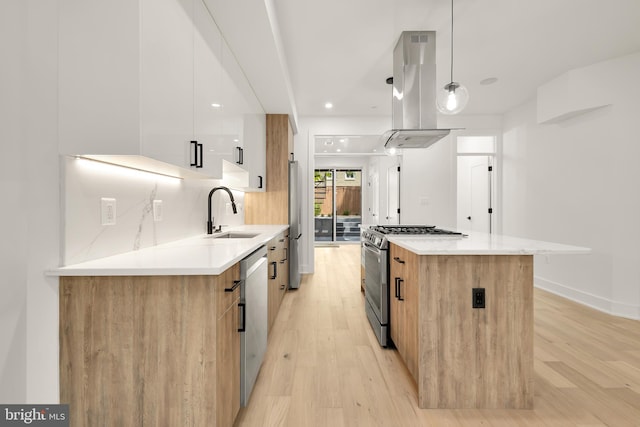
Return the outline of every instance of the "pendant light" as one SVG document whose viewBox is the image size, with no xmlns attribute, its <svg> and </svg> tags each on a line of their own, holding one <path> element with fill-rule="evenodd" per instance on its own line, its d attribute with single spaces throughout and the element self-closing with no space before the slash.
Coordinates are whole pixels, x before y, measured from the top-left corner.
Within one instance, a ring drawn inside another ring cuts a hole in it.
<svg viewBox="0 0 640 427">
<path fill-rule="evenodd" d="M 437 108 L 441 113 L 450 115 L 457 114 L 465 108 L 468 102 L 469 98 L 468 92 L 465 86 L 453 80 L 453 61 L 454 49 L 453 26 L 454 21 L 453 16 L 453 0 L 451 0 L 451 51 L 450 74 L 451 78 L 449 83 L 445 85 L 442 89 L 438 90 L 436 102 L 437 102 Z"/>
</svg>

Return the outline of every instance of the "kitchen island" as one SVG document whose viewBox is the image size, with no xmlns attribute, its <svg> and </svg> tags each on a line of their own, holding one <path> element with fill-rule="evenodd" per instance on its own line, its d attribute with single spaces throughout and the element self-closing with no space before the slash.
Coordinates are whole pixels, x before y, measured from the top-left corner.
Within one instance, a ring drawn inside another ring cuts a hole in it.
<svg viewBox="0 0 640 427">
<path fill-rule="evenodd" d="M 268 258 L 277 257 L 272 263 L 279 263 L 286 272 L 286 225 L 235 226 L 230 234 L 202 235 L 136 251 L 59 268 L 48 273 L 60 277 L 60 402 L 69 404 L 73 425 L 98 426 L 185 425 L 232 426 L 240 405 L 240 261 L 261 246 L 268 246 Z M 282 299 L 282 282 L 272 280 L 269 276 L 268 299 Z M 270 310 L 269 319 L 274 318 L 280 305 L 268 301 Z"/>
<path fill-rule="evenodd" d="M 390 336 L 417 385 L 419 408 L 494 408 L 533 409 L 534 386 L 533 355 L 533 255 L 589 253 L 585 248 L 483 233 L 470 233 L 466 238 L 433 238 L 417 236 L 387 236 L 389 243 L 389 281 L 395 287 L 390 296 Z"/>
</svg>

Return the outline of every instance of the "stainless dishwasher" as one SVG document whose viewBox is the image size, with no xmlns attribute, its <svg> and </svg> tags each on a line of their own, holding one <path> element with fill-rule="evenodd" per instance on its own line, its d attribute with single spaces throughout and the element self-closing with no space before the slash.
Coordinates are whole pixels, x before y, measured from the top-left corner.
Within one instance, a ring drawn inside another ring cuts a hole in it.
<svg viewBox="0 0 640 427">
<path fill-rule="evenodd" d="M 240 295 L 241 302 L 244 306 L 242 313 L 243 319 L 241 331 L 240 392 L 240 398 L 241 406 L 246 406 L 261 366 L 267 345 L 267 254 L 266 247 L 262 246 L 258 249 L 240 261 L 241 290 Z"/>
</svg>

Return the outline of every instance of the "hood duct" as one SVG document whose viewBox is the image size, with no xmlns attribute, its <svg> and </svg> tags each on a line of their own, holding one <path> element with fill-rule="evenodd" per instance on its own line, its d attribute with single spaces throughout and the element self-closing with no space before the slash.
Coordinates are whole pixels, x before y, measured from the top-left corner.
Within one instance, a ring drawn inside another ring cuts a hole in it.
<svg viewBox="0 0 640 427">
<path fill-rule="evenodd" d="M 382 136 L 385 142 L 385 148 L 424 148 L 428 147 L 450 133 L 450 129 L 437 129 L 436 84 L 436 31 L 404 31 L 401 35 L 394 49 L 393 60 L 392 130 L 385 132 Z"/>
</svg>

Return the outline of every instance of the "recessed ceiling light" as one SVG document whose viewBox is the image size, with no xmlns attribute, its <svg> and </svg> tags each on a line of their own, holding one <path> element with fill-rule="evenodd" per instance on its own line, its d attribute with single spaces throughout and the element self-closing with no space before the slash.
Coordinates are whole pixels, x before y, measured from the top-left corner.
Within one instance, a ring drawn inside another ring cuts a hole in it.
<svg viewBox="0 0 640 427">
<path fill-rule="evenodd" d="M 346 141 L 343 137 L 342 139 L 339 139 L 340 144 L 341 143 L 344 143 Z"/>
<path fill-rule="evenodd" d="M 333 104 L 330 102 L 326 102 L 324 105 L 325 109 L 331 109 L 333 108 Z"/>
<path fill-rule="evenodd" d="M 341 149 L 339 148 L 335 151 L 340 152 L 341 152 Z"/>
<path fill-rule="evenodd" d="M 494 77 L 490 77 L 482 80 L 480 82 L 481 85 L 490 85 L 498 81 L 498 78 Z"/>
<path fill-rule="evenodd" d="M 220 108 L 221 106 L 221 104 L 217 103 L 212 103 L 211 106 L 215 108 Z"/>
<path fill-rule="evenodd" d="M 239 142 L 239 139 L 235 138 L 237 139 L 233 139 L 233 142 Z"/>
<path fill-rule="evenodd" d="M 333 140 L 326 140 L 324 143 L 324 145 L 328 146 L 333 145 Z"/>
</svg>

